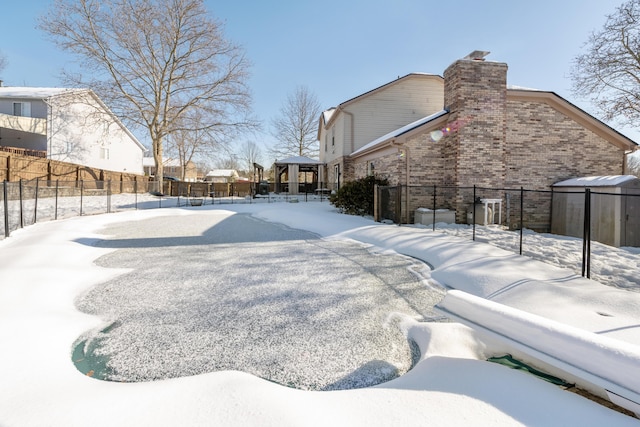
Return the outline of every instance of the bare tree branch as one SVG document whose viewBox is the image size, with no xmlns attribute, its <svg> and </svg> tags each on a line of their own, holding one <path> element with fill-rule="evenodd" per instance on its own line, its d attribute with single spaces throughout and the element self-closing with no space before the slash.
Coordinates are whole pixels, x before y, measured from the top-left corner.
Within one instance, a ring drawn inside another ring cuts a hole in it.
<svg viewBox="0 0 640 427">
<path fill-rule="evenodd" d="M 0 52 L 0 73 L 6 67 L 8 62 L 7 61 L 5 56 Z"/>
<path fill-rule="evenodd" d="M 257 123 L 249 117 L 251 98 L 247 85 L 249 65 L 241 49 L 224 38 L 222 25 L 210 17 L 202 0 L 55 0 L 49 12 L 40 18 L 39 26 L 59 47 L 76 55 L 85 75 L 66 74 L 66 84 L 91 87 L 128 125 L 146 129 L 151 140 L 158 178 L 162 179 L 163 140 L 174 133 L 186 131 L 185 122 L 191 131 L 205 134 L 211 129 L 255 127 Z M 187 117 L 196 110 L 208 120 L 195 121 Z"/>
<path fill-rule="evenodd" d="M 280 110 L 280 115 L 272 121 L 273 135 L 278 141 L 269 151 L 275 159 L 291 156 L 304 156 L 318 159 L 319 151 L 319 143 L 316 138 L 317 128 L 317 120 L 322 110 L 316 96 L 305 86 L 299 86 L 287 98 Z"/>
<path fill-rule="evenodd" d="M 640 0 L 630 0 L 620 6 L 615 13 L 607 16 L 606 21 L 601 30 L 592 32 L 585 46 L 586 52 L 574 58 L 571 74 L 574 94 L 589 99 L 599 110 L 605 120 L 617 120 L 624 124 L 635 125 L 640 117 Z"/>
</svg>

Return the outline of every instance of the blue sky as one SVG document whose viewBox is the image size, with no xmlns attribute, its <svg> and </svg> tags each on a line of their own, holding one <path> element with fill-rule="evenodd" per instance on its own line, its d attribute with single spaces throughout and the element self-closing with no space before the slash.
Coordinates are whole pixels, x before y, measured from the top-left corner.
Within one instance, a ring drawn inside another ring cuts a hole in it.
<svg viewBox="0 0 640 427">
<path fill-rule="evenodd" d="M 254 100 L 254 113 L 264 123 L 264 134 L 242 138 L 266 145 L 274 140 L 269 135 L 269 124 L 289 94 L 299 85 L 305 85 L 317 96 L 323 108 L 329 108 L 410 72 L 424 72 L 442 75 L 448 65 L 474 50 L 486 50 L 491 52 L 487 59 L 508 63 L 508 84 L 553 91 L 593 114 L 596 109 L 572 94 L 569 74 L 573 58 L 581 52 L 591 31 L 601 29 L 607 14 L 613 13 L 623 0 L 540 0 L 536 1 L 506 0 L 450 0 L 446 1 L 416 0 L 326 0 L 322 1 L 290 0 L 268 2 L 260 0 L 207 0 L 206 4 L 213 16 L 224 22 L 226 36 L 244 48 L 252 66 L 251 86 Z M 47 10 L 50 0 L 9 1 L 2 6 L 3 24 L 0 28 L 0 50 L 9 63 L 0 76 L 6 86 L 59 86 L 59 70 L 71 63 L 71 58 L 52 44 L 36 26 L 36 18 Z M 633 129 L 619 129 L 633 138 Z"/>
</svg>

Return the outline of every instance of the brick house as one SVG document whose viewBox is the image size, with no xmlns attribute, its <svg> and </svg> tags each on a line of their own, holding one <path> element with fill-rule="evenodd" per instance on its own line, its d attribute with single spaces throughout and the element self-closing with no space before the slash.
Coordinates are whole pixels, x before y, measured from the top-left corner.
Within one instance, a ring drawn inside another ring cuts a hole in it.
<svg viewBox="0 0 640 427">
<path fill-rule="evenodd" d="M 438 110 L 376 138 L 345 156 L 342 163 L 349 164 L 344 180 L 356 179 L 372 173 L 388 178 L 391 184 L 406 185 L 434 185 L 458 187 L 478 186 L 496 188 L 513 188 L 522 187 L 533 190 L 549 190 L 552 184 L 570 178 L 595 175 L 618 175 L 624 173 L 626 155 L 637 148 L 636 143 L 585 112 L 553 92 L 507 87 L 507 64 L 483 60 L 487 52 L 475 52 L 466 58 L 456 61 L 445 70 L 443 81 L 443 98 Z M 455 209 L 457 222 L 466 223 L 465 212 L 461 196 L 455 195 L 456 200 L 450 208 Z M 404 222 L 411 222 L 410 207 L 403 214 Z"/>
<path fill-rule="evenodd" d="M 319 175 L 327 188 L 338 189 L 341 182 L 351 180 L 355 178 L 350 155 L 378 137 L 442 109 L 443 89 L 443 80 L 441 76 L 421 73 L 412 73 L 346 101 L 335 107 L 321 113 L 318 131 L 318 139 L 320 143 L 320 161 L 326 165 Z"/>
</svg>

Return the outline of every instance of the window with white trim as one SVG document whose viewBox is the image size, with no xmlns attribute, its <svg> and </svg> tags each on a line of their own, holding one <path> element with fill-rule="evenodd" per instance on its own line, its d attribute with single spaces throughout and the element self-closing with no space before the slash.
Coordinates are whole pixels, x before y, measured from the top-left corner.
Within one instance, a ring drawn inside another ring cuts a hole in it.
<svg viewBox="0 0 640 427">
<path fill-rule="evenodd" d="M 31 117 L 31 103 L 29 102 L 14 102 L 13 105 L 13 115 L 17 116 L 30 117 Z"/>
</svg>

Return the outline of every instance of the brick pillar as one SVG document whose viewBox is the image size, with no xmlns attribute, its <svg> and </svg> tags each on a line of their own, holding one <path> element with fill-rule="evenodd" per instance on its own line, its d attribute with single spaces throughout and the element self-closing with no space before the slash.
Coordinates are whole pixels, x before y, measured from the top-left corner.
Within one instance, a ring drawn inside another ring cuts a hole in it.
<svg viewBox="0 0 640 427">
<path fill-rule="evenodd" d="M 444 152 L 447 173 L 445 183 L 459 187 L 470 187 L 474 186 L 504 188 L 506 172 L 505 159 L 506 127 L 506 86 L 507 64 L 473 59 L 462 59 L 455 62 L 444 71 L 445 88 L 445 106 L 450 112 L 450 119 L 448 123 L 448 129 L 445 133 Z M 471 200 L 458 191 L 456 203 L 457 219 L 462 222 L 464 214 Z M 500 197 L 496 194 L 490 197 Z"/>
</svg>

